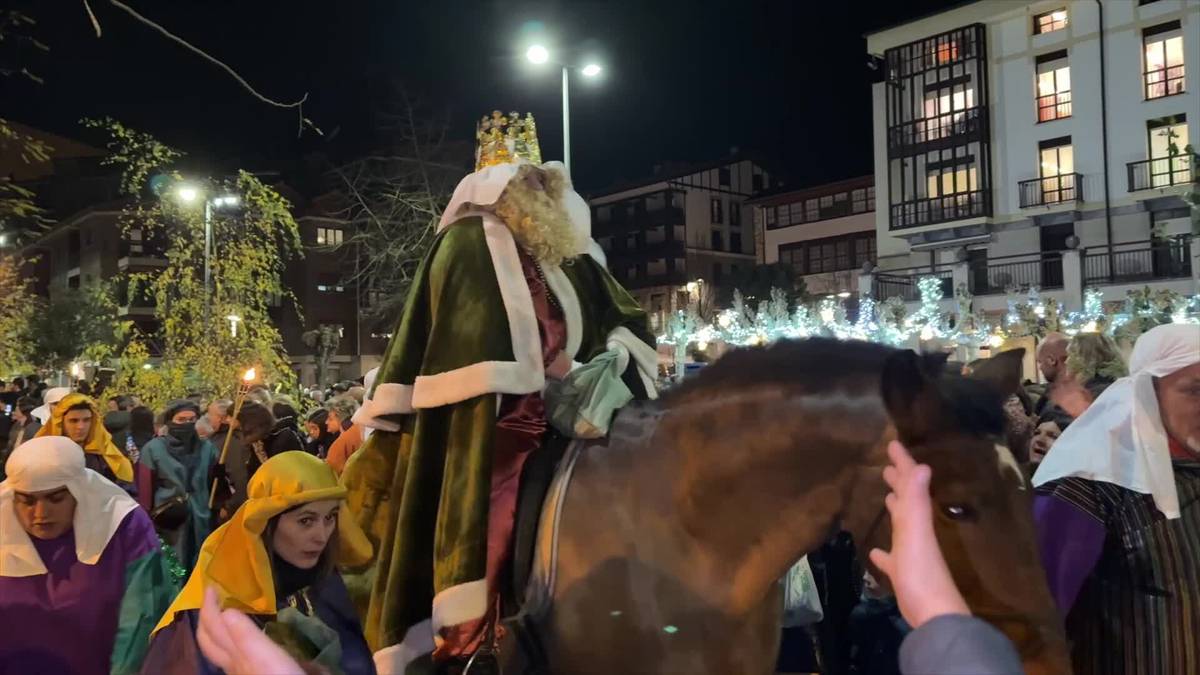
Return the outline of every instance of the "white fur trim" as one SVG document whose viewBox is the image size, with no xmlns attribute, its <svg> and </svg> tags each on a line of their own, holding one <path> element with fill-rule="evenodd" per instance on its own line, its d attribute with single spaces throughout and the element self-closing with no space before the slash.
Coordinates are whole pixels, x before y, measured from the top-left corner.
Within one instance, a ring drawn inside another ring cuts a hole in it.
<svg viewBox="0 0 1200 675">
<path fill-rule="evenodd" d="M 488 361 L 474 364 L 435 375 L 418 377 L 414 386 L 412 404 L 415 409 L 427 409 L 455 403 L 477 396 L 489 393 L 525 394 L 540 391 L 544 385 L 544 368 L 533 370 L 524 364 L 499 361 Z"/>
<path fill-rule="evenodd" d="M 654 383 L 656 379 L 658 359 L 656 350 L 638 338 L 627 327 L 619 326 L 609 333 L 606 343 L 608 348 L 623 347 L 636 364 L 648 397 L 652 400 L 657 398 L 657 391 Z"/>
<path fill-rule="evenodd" d="M 601 246 L 594 240 L 590 239 L 588 245 L 587 254 L 593 258 L 601 267 L 607 269 L 607 264 L 606 255 Z"/>
<path fill-rule="evenodd" d="M 567 344 L 565 350 L 568 356 L 573 358 L 577 356 L 582 343 L 582 313 L 579 299 L 574 287 L 559 266 L 543 266 L 543 271 L 549 291 L 554 295 L 563 311 L 566 327 Z"/>
<path fill-rule="evenodd" d="M 402 642 L 382 649 L 373 654 L 373 659 L 378 675 L 403 675 L 408 665 L 417 658 L 433 651 L 435 646 L 431 620 L 427 619 L 410 627 L 406 632 Z"/>
<path fill-rule="evenodd" d="M 440 592 L 434 597 L 432 605 L 432 622 L 433 632 L 436 633 L 445 627 L 453 626 L 484 617 L 487 611 L 487 583 L 485 578 L 449 587 Z"/>
<path fill-rule="evenodd" d="M 385 415 L 400 414 L 409 414 L 413 412 L 413 386 L 394 383 L 381 383 L 374 391 L 372 396 L 366 398 L 362 406 L 355 412 L 352 421 L 367 428 L 388 431 L 399 431 L 399 424 L 381 418 Z"/>
</svg>

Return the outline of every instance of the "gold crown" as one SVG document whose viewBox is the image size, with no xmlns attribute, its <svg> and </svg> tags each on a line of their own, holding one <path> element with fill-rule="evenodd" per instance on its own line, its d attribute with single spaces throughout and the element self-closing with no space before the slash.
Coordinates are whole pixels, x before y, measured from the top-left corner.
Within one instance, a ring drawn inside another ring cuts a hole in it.
<svg viewBox="0 0 1200 675">
<path fill-rule="evenodd" d="M 529 112 L 523 120 L 518 112 L 511 112 L 506 116 L 497 110 L 492 113 L 490 117 L 484 116 L 477 125 L 476 171 L 495 165 L 515 162 L 520 157 L 540 166 L 542 162 L 534 117 Z"/>
</svg>

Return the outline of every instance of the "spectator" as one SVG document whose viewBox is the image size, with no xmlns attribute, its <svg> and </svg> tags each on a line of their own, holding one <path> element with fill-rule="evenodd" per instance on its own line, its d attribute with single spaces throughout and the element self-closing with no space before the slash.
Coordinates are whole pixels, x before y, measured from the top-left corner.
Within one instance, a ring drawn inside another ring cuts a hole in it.
<svg viewBox="0 0 1200 675">
<path fill-rule="evenodd" d="M 328 412 L 322 407 L 311 413 L 307 419 L 306 424 L 308 447 L 309 452 L 322 459 L 326 458 L 331 447 L 340 434 L 328 432 L 327 422 Z"/>
<path fill-rule="evenodd" d="M 1061 373 L 1065 373 L 1065 368 L 1069 338 L 1061 333 L 1053 332 L 1046 335 L 1037 347 L 1036 358 L 1040 370 L 1046 382 L 1045 387 L 1031 387 L 1030 390 L 1039 389 L 1035 393 L 1040 394 L 1034 409 L 1034 415 L 1040 415 L 1051 402 L 1048 394 Z"/>
<path fill-rule="evenodd" d="M 276 420 L 277 426 L 285 426 L 290 428 L 299 434 L 299 416 L 294 403 L 291 398 L 283 395 L 273 397 L 271 405 L 272 412 Z"/>
<path fill-rule="evenodd" d="M 1031 441 L 1030 464 L 1035 467 L 1039 465 L 1061 434 L 1071 423 L 1072 418 L 1061 410 L 1053 409 L 1043 413 L 1038 419 L 1035 432 Z"/>
<path fill-rule="evenodd" d="M 270 458 L 287 451 L 305 451 L 304 445 L 298 433 L 285 427 L 277 428 L 277 423 L 270 408 L 260 404 L 248 401 L 243 406 L 238 417 L 238 423 L 241 429 L 241 440 L 247 449 L 247 477 L 252 478 L 257 469 Z"/>
<path fill-rule="evenodd" d="M 210 443 L 198 437 L 195 428 L 199 413 L 199 407 L 188 399 L 168 403 L 163 413 L 168 427 L 168 434 L 150 441 L 142 450 L 140 458 L 143 465 L 151 472 L 154 495 L 150 512 L 156 528 L 166 541 L 175 548 L 185 569 L 190 570 L 195 566 L 201 545 L 211 531 L 211 515 L 208 504 L 210 493 L 210 470 L 216 461 L 217 452 Z"/>
<path fill-rule="evenodd" d="M 131 450 L 129 439 L 129 428 L 131 420 L 130 411 L 132 407 L 130 399 L 126 396 L 114 396 L 107 399 L 108 411 L 104 416 L 104 426 L 112 436 L 114 445 L 128 456 Z"/>
<path fill-rule="evenodd" d="M 9 439 L 4 452 L 0 457 L 0 481 L 5 478 L 5 463 L 7 459 L 18 446 L 36 436 L 41 427 L 37 418 L 33 417 L 32 412 L 36 406 L 36 401 L 31 397 L 25 396 L 18 399 L 13 410 L 14 425 L 10 431 Z"/>
<path fill-rule="evenodd" d="M 57 387 L 44 390 L 42 397 L 43 405 L 35 409 L 32 414 L 36 417 L 41 425 L 45 425 L 50 419 L 52 409 L 65 397 L 72 392 L 68 387 Z"/>
<path fill-rule="evenodd" d="M 361 447 L 363 441 L 362 428 L 351 421 L 358 408 L 357 401 L 347 396 L 339 396 L 332 399 L 326 406 L 328 414 L 326 425 L 327 431 L 331 433 L 338 432 L 339 436 L 331 445 L 326 460 L 339 476 L 342 472 L 348 459 Z"/>
<path fill-rule="evenodd" d="M 154 415 L 150 409 L 144 406 L 139 405 L 130 410 L 130 417 L 129 436 L 132 441 L 133 451 L 139 453 L 146 444 L 156 436 Z M 137 454 L 130 458 L 137 462 Z"/>
<path fill-rule="evenodd" d="M 241 434 L 231 428 L 230 412 L 233 406 L 233 401 L 226 399 L 219 399 L 209 403 L 204 418 L 214 430 L 209 440 L 217 451 L 227 485 L 231 492 L 218 490 L 215 506 L 216 514 L 214 528 L 219 524 L 225 522 L 245 499 L 245 493 L 248 483 L 246 446 L 241 442 Z"/>
<path fill-rule="evenodd" d="M 348 389 L 345 395 L 353 399 L 361 406 L 363 403 L 366 392 L 366 389 L 362 386 L 356 385 Z"/>
</svg>

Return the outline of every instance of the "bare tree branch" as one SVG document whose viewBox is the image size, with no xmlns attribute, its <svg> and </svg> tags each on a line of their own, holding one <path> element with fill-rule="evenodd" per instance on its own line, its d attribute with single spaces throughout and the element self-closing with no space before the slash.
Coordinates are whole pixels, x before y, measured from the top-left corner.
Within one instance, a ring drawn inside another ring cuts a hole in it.
<svg viewBox="0 0 1200 675">
<path fill-rule="evenodd" d="M 303 105 L 309 96 L 307 92 L 298 100 L 291 102 L 278 101 L 264 95 L 257 90 L 232 67 L 169 31 L 163 26 L 144 16 L 120 0 L 109 0 L 110 4 L 132 16 L 134 19 L 223 70 L 255 98 L 261 102 L 279 108 L 296 109 L 299 119 L 298 136 L 302 134 L 305 127 L 312 128 L 319 136 L 324 134 L 312 121 L 303 115 Z M 87 0 L 83 2 L 98 38 L 102 35 L 101 27 Z"/>
</svg>

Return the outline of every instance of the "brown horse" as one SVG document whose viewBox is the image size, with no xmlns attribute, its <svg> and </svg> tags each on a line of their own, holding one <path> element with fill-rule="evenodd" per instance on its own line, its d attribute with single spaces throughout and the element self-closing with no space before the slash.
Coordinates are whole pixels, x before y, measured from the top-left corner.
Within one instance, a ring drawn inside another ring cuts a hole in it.
<svg viewBox="0 0 1200 675">
<path fill-rule="evenodd" d="M 861 552 L 890 543 L 890 524 L 883 501 L 888 489 L 881 477 L 887 442 L 900 437 L 917 460 L 932 466 L 937 534 L 953 575 L 974 613 L 997 626 L 1015 642 L 1029 673 L 1065 673 L 1070 670 L 1061 622 L 1042 571 L 1032 528 L 1030 491 L 1003 443 L 1002 401 L 1019 385 L 1020 352 L 1001 354 L 967 379 L 941 372 L 944 358 L 860 342 L 807 340 L 730 353 L 659 403 L 636 404 L 619 414 L 608 440 L 584 448 L 578 456 L 559 518 L 557 558 L 550 608 L 533 621 L 551 672 L 576 675 L 629 673 L 765 674 L 774 672 L 782 611 L 781 578 L 797 560 L 841 529 L 851 532 Z M 505 643 L 506 673 L 518 673 L 515 644 Z M 547 528 L 543 518 L 538 555 L 546 554 Z"/>
</svg>

